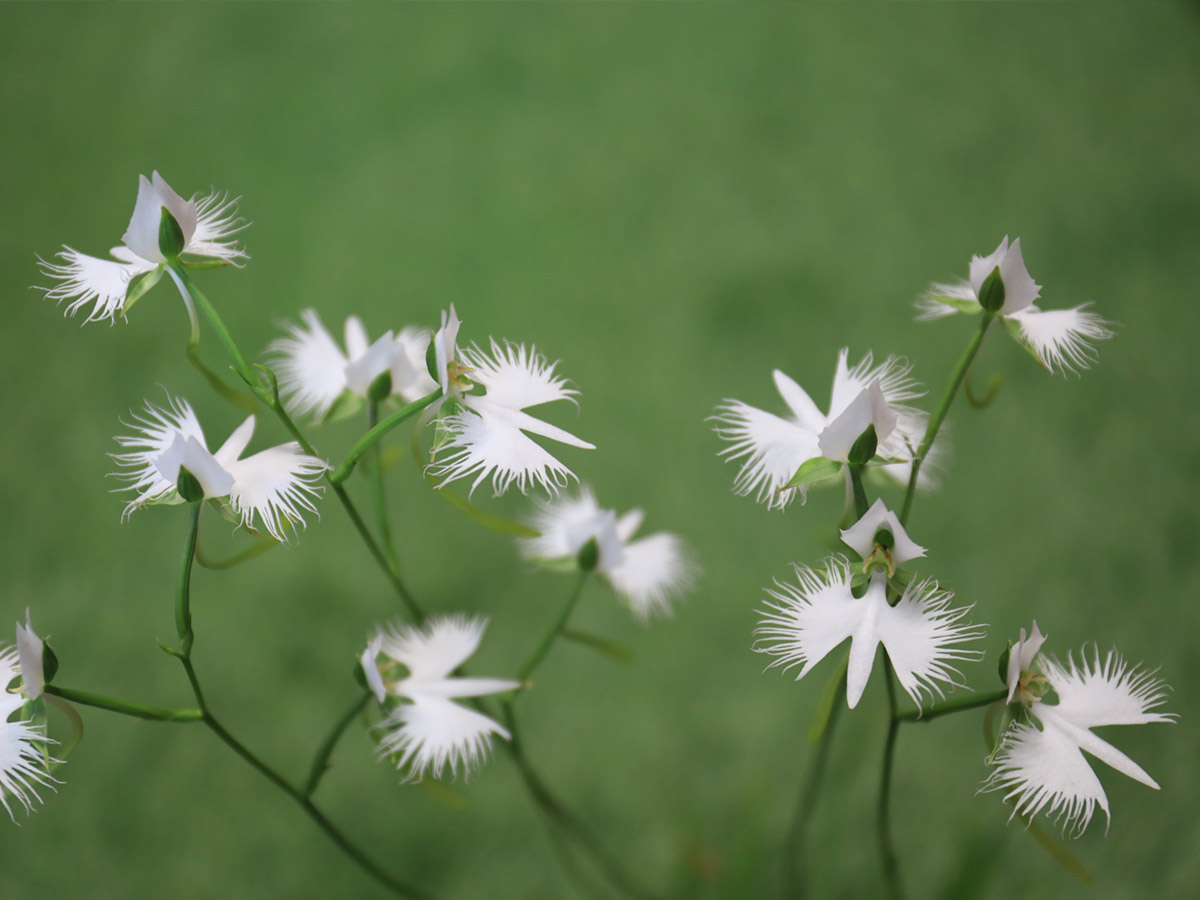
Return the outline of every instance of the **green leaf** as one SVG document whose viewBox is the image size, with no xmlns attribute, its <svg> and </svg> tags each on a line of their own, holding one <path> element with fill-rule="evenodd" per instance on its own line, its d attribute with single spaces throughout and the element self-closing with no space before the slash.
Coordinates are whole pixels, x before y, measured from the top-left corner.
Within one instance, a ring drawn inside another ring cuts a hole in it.
<svg viewBox="0 0 1200 900">
<path fill-rule="evenodd" d="M 808 743 L 814 745 L 820 742 L 828 725 L 835 704 L 842 694 L 849 658 L 849 649 L 844 654 L 837 668 L 826 685 L 819 700 L 806 736 Z"/>
<path fill-rule="evenodd" d="M 822 457 L 808 460 L 802 464 L 792 478 L 781 490 L 804 486 L 831 479 L 840 472 L 842 464 Z"/>
<path fill-rule="evenodd" d="M 951 307 L 960 312 L 968 314 L 980 314 L 983 310 L 981 305 L 975 299 L 967 299 L 937 294 L 931 292 L 926 295 L 929 299 Z"/>
<path fill-rule="evenodd" d="M 626 648 L 616 643 L 594 635 L 565 628 L 560 634 L 564 638 L 591 648 L 612 659 L 622 663 L 630 663 L 633 659 L 633 653 Z"/>
</svg>

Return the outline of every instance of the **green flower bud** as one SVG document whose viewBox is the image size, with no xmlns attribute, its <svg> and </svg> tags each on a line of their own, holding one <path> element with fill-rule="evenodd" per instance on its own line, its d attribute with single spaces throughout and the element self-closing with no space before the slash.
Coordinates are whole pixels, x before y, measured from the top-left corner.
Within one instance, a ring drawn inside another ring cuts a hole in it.
<svg viewBox="0 0 1200 900">
<path fill-rule="evenodd" d="M 160 251 L 167 260 L 173 260 L 177 258 L 185 246 L 185 239 L 181 228 L 177 220 L 164 206 L 161 210 L 158 241 Z"/>
<path fill-rule="evenodd" d="M 388 398 L 392 392 L 392 379 L 390 371 L 385 371 L 373 380 L 368 390 L 368 397 L 370 401 L 377 404 Z"/>
<path fill-rule="evenodd" d="M 59 666 L 59 662 L 55 653 L 47 643 L 43 642 L 43 654 L 42 658 L 44 682 L 48 684 L 52 681 L 58 670 Z"/>
<path fill-rule="evenodd" d="M 204 490 L 198 479 L 184 467 L 180 466 L 176 486 L 177 493 L 185 502 L 197 502 L 204 499 Z"/>
<path fill-rule="evenodd" d="M 997 312 L 1003 307 L 1006 295 L 1004 285 L 999 266 L 996 266 L 984 281 L 979 291 L 979 301 L 984 310 L 993 313 Z"/>
<path fill-rule="evenodd" d="M 591 572 L 595 570 L 598 564 L 599 558 L 599 547 L 595 538 L 590 538 L 580 549 L 576 558 L 580 570 L 584 572 Z"/>
<path fill-rule="evenodd" d="M 878 441 L 874 425 L 872 422 L 855 441 L 848 455 L 848 461 L 850 465 L 859 466 L 864 466 L 874 457 L 877 449 Z"/>
<path fill-rule="evenodd" d="M 1013 643 L 1009 641 L 1008 646 L 1000 656 L 998 664 L 998 674 L 1001 682 L 1007 687 L 1008 671 L 1008 664 Z"/>
<path fill-rule="evenodd" d="M 888 529 L 884 528 L 876 532 L 874 539 L 875 543 L 889 550 L 893 548 L 895 544 L 895 539 L 893 533 Z"/>
</svg>

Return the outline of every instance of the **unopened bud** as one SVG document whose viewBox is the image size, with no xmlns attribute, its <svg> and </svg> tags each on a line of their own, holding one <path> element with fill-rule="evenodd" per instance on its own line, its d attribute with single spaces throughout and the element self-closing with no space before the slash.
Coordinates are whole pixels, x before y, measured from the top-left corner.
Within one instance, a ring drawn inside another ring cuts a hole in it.
<svg viewBox="0 0 1200 900">
<path fill-rule="evenodd" d="M 979 291 L 978 299 L 984 310 L 993 313 L 997 312 L 1003 307 L 1006 295 L 1005 288 L 999 267 L 997 265 L 984 281 Z"/>
<path fill-rule="evenodd" d="M 180 497 L 188 503 L 204 500 L 204 488 L 196 477 L 181 465 L 176 482 L 176 490 Z"/>
<path fill-rule="evenodd" d="M 167 260 L 175 260 L 183 250 L 185 245 L 185 239 L 181 228 L 177 220 L 166 208 L 162 206 L 158 241 L 160 251 Z"/>
<path fill-rule="evenodd" d="M 385 371 L 373 380 L 368 389 L 368 397 L 370 401 L 377 404 L 388 398 L 392 392 L 392 379 L 390 371 Z"/>
<path fill-rule="evenodd" d="M 593 537 L 588 540 L 580 549 L 576 557 L 578 566 L 582 572 L 591 572 L 595 570 L 598 564 L 599 558 L 599 548 L 597 540 Z"/>
<path fill-rule="evenodd" d="M 864 466 L 874 457 L 877 449 L 878 441 L 874 425 L 872 422 L 856 440 L 850 450 L 847 458 L 850 465 L 859 466 Z"/>
</svg>

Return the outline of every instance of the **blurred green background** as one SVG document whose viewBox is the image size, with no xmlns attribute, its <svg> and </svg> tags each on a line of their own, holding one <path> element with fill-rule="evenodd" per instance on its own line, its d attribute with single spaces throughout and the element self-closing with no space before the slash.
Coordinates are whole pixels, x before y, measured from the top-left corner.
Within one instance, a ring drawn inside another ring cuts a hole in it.
<svg viewBox="0 0 1200 900">
<path fill-rule="evenodd" d="M 8 297 L 0 358 L 3 613 L 15 620 L 27 605 L 61 657 L 60 683 L 168 704 L 188 702 L 183 673 L 154 643 L 173 634 L 172 589 L 186 521 L 180 509 L 147 509 L 121 525 L 122 496 L 107 494 L 118 418 L 167 390 L 190 398 L 214 441 L 240 421 L 185 362 L 186 317 L 168 285 L 141 301 L 126 326 L 81 325 L 39 298 L 36 260 L 65 244 L 100 255 L 123 234 L 140 174 L 158 168 L 184 195 L 216 188 L 241 195 L 250 265 L 197 276 L 246 350 L 255 354 L 309 305 L 333 328 L 356 312 L 372 331 L 430 323 L 454 301 L 469 341 L 502 336 L 537 344 L 581 390 L 581 408 L 548 415 L 600 448 L 561 457 L 614 508 L 645 507 L 648 528 L 685 534 L 706 571 L 673 620 L 641 628 L 599 587 L 587 593 L 576 623 L 629 645 L 636 662 L 622 666 L 572 644 L 557 647 L 522 704 L 530 752 L 548 779 L 648 886 L 678 899 L 774 896 L 781 835 L 813 752 L 803 738 L 828 668 L 797 685 L 749 650 L 765 585 L 820 557 L 841 505 L 836 490 L 778 514 L 737 495 L 706 418 L 724 397 L 780 411 L 769 371 L 780 366 L 825 402 L 837 349 L 906 354 L 936 392 L 973 326 L 958 320 L 915 325 L 911 301 L 932 280 L 965 276 L 968 258 L 1018 234 L 1047 308 L 1089 301 L 1121 327 L 1081 379 L 1048 376 L 997 332 L 976 370 L 1006 379 L 986 414 L 956 407 L 944 492 L 920 499 L 910 523 L 934 574 L 991 627 L 986 661 L 963 669 L 974 687 L 991 690 L 1002 645 L 1035 616 L 1059 655 L 1092 640 L 1161 669 L 1179 724 L 1115 730 L 1108 736 L 1163 784 L 1160 794 L 1103 770 L 1114 818 L 1071 845 L 1097 883 L 1078 885 L 1024 835 L 995 795 L 977 795 L 984 751 L 977 714 L 906 728 L 899 749 L 894 828 L 913 897 L 1184 897 L 1197 883 L 1197 505 L 1196 249 L 1200 244 L 1200 21 L 1194 4 L 937 6 L 933 7 L 142 5 L 6 5 L 0 9 L 0 268 Z M 197 726 L 154 725 L 84 710 L 87 734 L 43 808 L 0 831 L 4 897 L 383 897 L 284 798 Z M 367 631 L 399 608 L 332 498 L 293 548 L 195 579 L 196 661 L 214 708 L 255 750 L 299 778 L 321 733 L 356 692 L 349 674 Z M 389 869 L 454 899 L 575 897 L 504 754 L 456 789 L 469 806 L 455 810 L 374 760 L 372 741 L 352 731 L 317 799 Z M 476 527 L 426 492 L 411 463 L 395 469 L 394 516 L 411 585 L 432 609 L 485 613 L 493 622 L 473 672 L 511 675 L 569 589 L 569 580 L 529 569 L 506 538 Z M 872 808 L 887 709 L 878 677 L 839 732 L 812 848 L 815 897 L 861 897 L 880 893 Z M 349 422 L 313 433 L 322 452 L 337 460 L 357 434 Z M 481 506 L 519 516 L 526 502 L 478 492 Z M 262 422 L 255 447 L 284 439 L 275 422 Z M 238 546 L 215 526 L 214 548 Z M 202 351 L 222 361 L 210 333 Z"/>
</svg>

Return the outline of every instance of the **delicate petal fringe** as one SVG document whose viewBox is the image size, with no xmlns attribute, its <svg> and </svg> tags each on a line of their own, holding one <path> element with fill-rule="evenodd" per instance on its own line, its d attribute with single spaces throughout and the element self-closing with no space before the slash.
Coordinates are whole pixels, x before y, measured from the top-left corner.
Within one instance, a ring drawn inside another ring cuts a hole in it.
<svg viewBox="0 0 1200 900">
<path fill-rule="evenodd" d="M 306 309 L 301 314 L 304 325 L 285 323 L 290 336 L 276 339 L 268 345 L 271 362 L 277 373 L 280 389 L 292 411 L 301 415 L 313 414 L 317 418 L 323 418 L 338 398 L 346 389 L 346 368 L 349 362 L 321 321 L 315 309 Z"/>
<path fill-rule="evenodd" d="M 15 823 L 15 814 L 9 799 L 15 799 L 28 813 L 32 811 L 34 803 L 42 803 L 38 789 L 59 783 L 49 773 L 46 763 L 61 764 L 58 759 L 48 758 L 47 747 L 56 742 L 45 734 L 43 726 L 36 726 L 20 719 L 9 721 L 10 717 L 23 706 L 26 698 L 20 694 L 8 694 L 0 687 L 0 780 L 0 803 Z M 6 687 L 18 674 L 19 666 L 17 649 L 5 647 L 0 653 L 0 685 Z"/>
<path fill-rule="evenodd" d="M 1113 332 L 1106 321 L 1097 314 L 1085 310 L 1087 303 L 1072 309 L 1062 310 L 1040 310 L 1033 306 L 1010 316 L 1019 326 L 1023 337 L 1046 367 L 1053 372 L 1078 374 L 1079 370 L 1088 368 L 1097 360 L 1097 352 L 1089 342 L 1112 338 Z"/>
<path fill-rule="evenodd" d="M 41 273 L 59 282 L 51 288 L 41 288 L 46 298 L 59 303 L 66 301 L 65 315 L 73 315 L 89 304 L 93 305 L 85 319 L 85 323 L 106 319 L 115 322 L 116 316 L 122 312 L 130 282 L 134 277 L 154 269 L 154 264 L 131 256 L 132 262 L 122 262 L 97 258 L 81 253 L 65 246 L 56 256 L 64 262 L 60 264 L 38 259 Z"/>
<path fill-rule="evenodd" d="M 191 239 L 185 248 L 185 252 L 208 257 L 219 258 L 238 266 L 243 265 L 249 256 L 230 239 L 250 225 L 237 214 L 236 204 L 240 198 L 230 199 L 227 193 L 215 192 L 195 201 L 197 218 L 196 227 Z"/>
<path fill-rule="evenodd" d="M 167 409 L 162 409 L 147 401 L 144 415 L 135 415 L 133 423 L 121 423 L 139 433 L 129 436 L 118 436 L 114 439 L 122 447 L 141 448 L 129 453 L 109 453 L 110 457 L 120 466 L 133 471 L 112 473 L 116 477 L 128 482 L 128 487 L 117 489 L 134 491 L 138 494 L 124 509 L 122 519 L 126 518 L 135 510 L 149 502 L 166 500 L 175 494 L 175 485 L 162 476 L 155 463 L 163 452 L 169 448 L 177 435 L 194 438 L 202 444 L 206 442 L 201 427 L 190 405 L 185 399 L 168 397 Z"/>
</svg>

